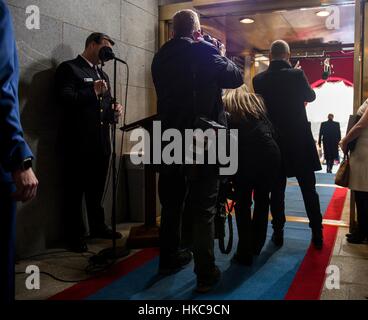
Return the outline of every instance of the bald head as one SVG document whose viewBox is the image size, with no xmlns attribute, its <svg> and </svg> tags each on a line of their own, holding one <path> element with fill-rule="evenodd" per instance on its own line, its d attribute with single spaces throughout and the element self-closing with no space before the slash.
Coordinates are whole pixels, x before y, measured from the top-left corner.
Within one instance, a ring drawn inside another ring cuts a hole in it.
<svg viewBox="0 0 368 320">
<path fill-rule="evenodd" d="M 270 56 L 271 60 L 289 60 L 290 56 L 290 48 L 288 44 L 288 43 L 283 40 L 277 40 L 273 42 L 270 49 Z"/>
</svg>

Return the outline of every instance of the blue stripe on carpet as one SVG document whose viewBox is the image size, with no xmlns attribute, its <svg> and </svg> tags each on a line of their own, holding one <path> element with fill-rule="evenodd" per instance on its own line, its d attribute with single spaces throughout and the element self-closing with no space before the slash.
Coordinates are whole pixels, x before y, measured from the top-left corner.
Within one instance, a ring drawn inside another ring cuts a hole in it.
<svg viewBox="0 0 368 320">
<path fill-rule="evenodd" d="M 281 249 L 277 250 L 270 241 L 272 229 L 269 225 L 267 242 L 260 256 L 256 258 L 253 268 L 247 268 L 231 263 L 231 259 L 236 249 L 234 245 L 233 252 L 229 255 L 224 255 L 219 252 L 217 241 L 215 247 L 217 264 L 223 273 L 222 280 L 214 290 L 205 295 L 198 295 L 193 292 L 196 284 L 196 280 L 193 270 L 193 263 L 175 275 L 164 277 L 157 277 L 158 257 L 147 263 L 89 297 L 88 300 L 210 300 L 283 300 L 304 258 L 310 243 L 311 233 L 307 224 L 293 223 L 287 223 L 285 230 L 285 244 Z M 295 188 L 291 186 L 288 190 L 287 197 L 287 213 L 295 215 L 299 212 L 306 216 L 304 206 L 299 188 Z M 334 192 L 334 188 L 320 188 L 322 212 L 326 211 L 328 205 Z M 234 227 L 234 244 L 237 243 L 238 235 Z M 317 174 L 318 181 L 323 180 Z M 329 181 L 324 176 L 323 181 Z M 289 209 L 295 209 L 292 213 Z"/>
<path fill-rule="evenodd" d="M 286 205 L 285 203 L 286 214 L 288 215 L 300 217 L 307 217 L 301 192 L 299 186 L 288 186 L 286 192 Z M 317 190 L 320 198 L 321 210 L 323 213 L 326 211 L 335 190 L 335 188 L 329 187 L 319 187 L 318 185 Z M 330 174 L 323 174 L 317 173 L 316 176 L 318 184 L 327 184 L 334 185 L 335 176 Z M 295 183 L 297 182 L 296 178 L 292 178 L 287 181 Z"/>
</svg>

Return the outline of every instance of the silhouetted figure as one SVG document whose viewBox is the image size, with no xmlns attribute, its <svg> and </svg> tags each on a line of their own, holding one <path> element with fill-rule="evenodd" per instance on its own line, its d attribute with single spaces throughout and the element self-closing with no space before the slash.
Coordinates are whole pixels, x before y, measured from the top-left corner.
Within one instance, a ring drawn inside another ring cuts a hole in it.
<svg viewBox="0 0 368 320">
<path fill-rule="evenodd" d="M 200 115 L 222 124 L 226 124 L 225 114 L 221 97 L 221 88 L 236 88 L 243 84 L 242 74 L 235 64 L 224 56 L 217 46 L 203 40 L 198 16 L 193 10 L 184 10 L 177 13 L 174 17 L 174 38 L 165 44 L 154 57 L 152 68 L 153 78 L 158 98 L 158 113 L 162 121 L 162 126 L 164 130 L 172 128 L 179 130 L 184 134 L 184 129 L 194 129 L 196 119 Z M 179 164 L 163 166 L 160 171 L 159 184 L 159 195 L 162 206 L 160 233 L 160 273 L 166 274 L 172 272 L 189 263 L 192 255 L 187 251 L 179 252 L 181 242 L 180 227 L 184 204 L 186 208 L 185 214 L 191 215 L 193 253 L 197 278 L 197 291 L 202 293 L 211 289 L 214 284 L 218 282 L 221 273 L 215 264 L 214 247 L 214 220 L 219 189 L 219 183 L 218 170 L 212 170 L 206 166 L 199 166 L 197 176 L 188 175 L 184 167 Z"/>
<path fill-rule="evenodd" d="M 339 159 L 339 143 L 341 139 L 341 135 L 340 124 L 334 121 L 334 115 L 329 113 L 328 117 L 328 121 L 322 123 L 320 130 L 318 144 L 320 148 L 323 141 L 324 157 L 326 161 L 327 165 L 327 173 L 332 173 L 333 166 L 335 160 Z"/>
<path fill-rule="evenodd" d="M 230 129 L 237 129 L 239 134 L 238 142 L 239 148 L 239 169 L 233 180 L 234 184 L 235 198 L 236 203 L 235 208 L 239 240 L 237 252 L 233 259 L 243 265 L 251 265 L 254 257 L 259 255 L 265 243 L 267 232 L 270 200 L 269 196 L 280 169 L 281 157 L 279 148 L 275 140 L 273 127 L 267 116 L 266 109 L 262 98 L 248 91 L 247 87 L 244 85 L 236 90 L 225 90 L 223 98 L 225 109 L 229 114 L 228 123 Z M 254 204 L 253 216 L 252 209 L 253 200 Z"/>
<path fill-rule="evenodd" d="M 345 155 L 348 151 L 348 144 L 357 139 L 355 148 L 350 155 L 350 165 L 349 188 L 354 192 L 357 211 L 357 220 L 358 224 L 356 229 L 352 233 L 347 235 L 347 242 L 354 244 L 360 244 L 368 239 L 368 100 L 366 100 L 360 108 L 357 113 L 361 118 L 357 124 L 352 128 L 344 139 L 340 143 L 341 148 Z"/>
<path fill-rule="evenodd" d="M 14 300 L 15 290 L 15 239 L 16 217 L 16 201 L 21 201 L 25 202 L 32 199 L 36 196 L 38 183 L 32 169 L 33 154 L 23 137 L 23 130 L 20 123 L 18 93 L 19 71 L 18 60 L 10 13 L 5 3 L 0 0 L 0 114 L 0 252 L 1 256 L 0 261 L 0 302 L 10 302 Z"/>
<path fill-rule="evenodd" d="M 269 69 L 255 77 L 253 81 L 254 90 L 264 98 L 269 117 L 277 132 L 277 141 L 281 151 L 282 159 L 282 168 L 278 181 L 271 192 L 271 211 L 273 218 L 274 233 L 273 238 L 274 243 L 279 246 L 283 246 L 283 230 L 285 223 L 285 193 L 287 182 L 287 177 L 296 177 L 302 192 L 306 210 L 313 234 L 312 241 L 317 249 L 321 249 L 323 245 L 322 222 L 322 216 L 320 207 L 319 196 L 316 190 L 316 178 L 314 172 L 322 169 L 316 146 L 306 112 L 305 103 L 314 101 L 316 96 L 299 64 L 294 69 L 290 63 L 290 47 L 285 41 L 279 40 L 272 43 L 270 56 L 271 60 Z"/>
<path fill-rule="evenodd" d="M 114 235 L 117 239 L 123 236 L 119 233 L 113 234 L 113 230 L 105 224 L 104 209 L 101 204 L 108 172 L 109 162 L 111 153 L 110 130 L 110 125 L 113 118 L 112 111 L 112 100 L 108 75 L 97 66 L 101 63 L 99 56 L 100 49 L 106 46 L 111 47 L 115 44 L 107 35 L 100 33 L 93 33 L 87 38 L 84 52 L 73 60 L 64 62 L 56 69 L 55 82 L 56 89 L 63 115 L 62 132 L 60 136 L 62 159 L 64 169 L 65 187 L 64 212 L 67 217 L 67 233 L 69 249 L 76 252 L 84 252 L 88 250 L 84 237 L 85 231 L 83 227 L 82 210 L 83 196 L 85 197 L 91 238 L 111 239 Z M 122 112 L 122 105 L 116 104 L 115 111 L 119 117 Z"/>
</svg>

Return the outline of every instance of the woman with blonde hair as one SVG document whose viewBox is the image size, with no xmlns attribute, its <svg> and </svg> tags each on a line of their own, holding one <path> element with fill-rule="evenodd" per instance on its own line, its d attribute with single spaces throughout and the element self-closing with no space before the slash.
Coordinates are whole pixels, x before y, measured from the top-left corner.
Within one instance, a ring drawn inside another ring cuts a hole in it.
<svg viewBox="0 0 368 320">
<path fill-rule="evenodd" d="M 270 192 L 280 166 L 281 158 L 280 151 L 277 144 L 274 139 L 274 132 L 271 124 L 267 117 L 264 103 L 261 97 L 255 94 L 249 92 L 247 87 L 244 85 L 237 89 L 224 91 L 223 100 L 228 117 L 229 128 L 234 129 L 238 129 L 239 135 L 239 169 L 234 179 L 234 184 L 236 203 L 235 209 L 239 240 L 237 252 L 233 259 L 239 263 L 248 266 L 252 264 L 254 255 L 259 255 L 265 243 L 267 231 L 270 199 L 269 198 Z M 253 217 L 251 212 L 252 203 L 254 199 L 254 206 Z"/>
</svg>

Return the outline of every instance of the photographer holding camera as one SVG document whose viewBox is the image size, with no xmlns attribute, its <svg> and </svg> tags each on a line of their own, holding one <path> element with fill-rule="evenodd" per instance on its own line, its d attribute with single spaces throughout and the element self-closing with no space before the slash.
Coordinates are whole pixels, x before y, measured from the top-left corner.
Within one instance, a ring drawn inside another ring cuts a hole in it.
<svg viewBox="0 0 368 320">
<path fill-rule="evenodd" d="M 203 39 L 198 15 L 193 10 L 184 10 L 175 14 L 173 21 L 174 37 L 161 48 L 155 57 L 152 66 L 153 78 L 158 98 L 158 113 L 164 130 L 173 128 L 178 130 L 184 134 L 184 129 L 196 129 L 196 120 L 201 117 L 226 126 L 226 119 L 222 99 L 222 88 L 237 88 L 243 84 L 243 77 L 236 65 L 224 56 L 225 49 L 217 40 L 207 37 Z M 216 211 L 216 204 L 219 188 L 219 180 L 218 173 L 205 166 L 198 167 L 196 176 L 189 176 L 183 165 L 175 164 L 160 167 L 159 194 L 162 206 L 160 236 L 160 260 L 159 273 L 164 274 L 174 273 L 191 261 L 193 251 L 197 281 L 197 292 L 203 293 L 208 291 L 220 280 L 220 270 L 215 266 L 214 247 L 214 218 Z M 180 250 L 180 245 L 182 241 L 181 232 L 181 223 L 185 206 L 185 219 L 188 226 L 187 244 L 193 244 L 191 249 Z"/>
</svg>

